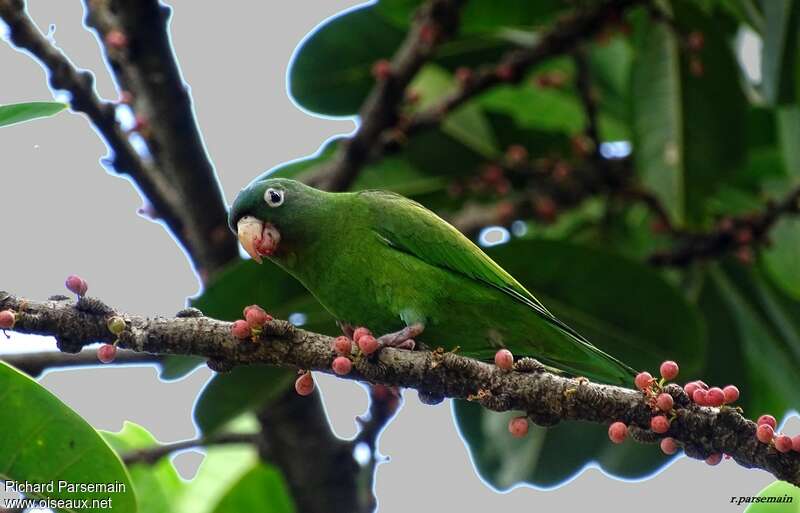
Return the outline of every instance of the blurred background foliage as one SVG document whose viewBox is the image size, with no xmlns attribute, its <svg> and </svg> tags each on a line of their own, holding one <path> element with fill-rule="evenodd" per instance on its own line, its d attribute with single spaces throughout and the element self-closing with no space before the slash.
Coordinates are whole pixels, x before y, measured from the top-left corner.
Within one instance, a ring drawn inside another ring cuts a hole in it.
<svg viewBox="0 0 800 513">
<path fill-rule="evenodd" d="M 666 358 L 678 360 L 683 380 L 701 379 L 717 385 L 736 384 L 742 391 L 741 406 L 749 417 L 800 409 L 796 392 L 800 374 L 800 222 L 796 218 L 800 175 L 800 0 L 683 0 L 639 2 L 603 22 L 594 37 L 574 40 L 572 47 L 444 112 L 441 121 L 405 135 L 402 125 L 460 90 L 476 69 L 497 64 L 510 50 L 534 48 L 565 14 L 600 3 L 585 1 L 469 0 L 462 11 L 459 33 L 442 43 L 406 89 L 394 143 L 365 165 L 350 188 L 386 188 L 416 199 L 462 229 L 556 313 L 597 345 L 639 369 L 652 371 Z M 569 422 L 550 429 L 535 427 L 523 441 L 506 436 L 507 417 L 458 400 L 454 404 L 457 426 L 482 478 L 501 490 L 523 483 L 549 488 L 572 477 L 592 461 L 612 475 L 633 478 L 650 474 L 669 460 L 654 447 L 630 444 L 612 448 L 603 426 Z M 289 71 L 290 92 L 300 106 L 322 116 L 355 116 L 375 84 L 375 63 L 392 57 L 404 39 L 419 0 L 381 0 L 330 19 L 301 44 Z M 293 511 L 280 471 L 259 462 L 254 448 L 210 448 L 196 480 L 190 484 L 180 481 L 170 461 L 130 466 L 130 476 L 145 511 L 267 511 Z M 208 315 L 233 321 L 245 305 L 258 303 L 275 315 L 317 332 L 337 334 L 335 323 L 302 286 L 277 268 L 243 261 L 218 274 L 193 304 Z M 215 376 L 195 405 L 195 418 L 204 435 L 246 429 L 256 411 L 289 387 L 294 373 L 280 369 L 242 368 Z M 335 157 L 348 140 L 343 137 L 326 141 L 316 155 L 269 170 L 273 175 L 302 179 Z M 103 436 L 120 453 L 158 444 L 143 428 L 129 423 L 121 432 Z M 197 358 L 169 357 L 163 365 L 163 378 L 178 378 L 201 363 Z"/>
</svg>

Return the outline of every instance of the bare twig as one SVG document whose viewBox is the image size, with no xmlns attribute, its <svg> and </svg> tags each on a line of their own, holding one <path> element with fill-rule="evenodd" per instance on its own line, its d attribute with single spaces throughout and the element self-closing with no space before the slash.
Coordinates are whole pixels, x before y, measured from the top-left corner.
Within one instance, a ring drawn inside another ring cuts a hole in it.
<svg viewBox="0 0 800 513">
<path fill-rule="evenodd" d="M 73 354 L 52 351 L 46 352 L 21 353 L 0 355 L 0 361 L 7 363 L 34 377 L 38 376 L 48 369 L 57 368 L 100 365 L 96 351 L 86 349 L 77 354 Z M 118 365 L 142 363 L 158 363 L 163 359 L 156 355 L 123 350 L 117 353 L 113 364 Z"/>
<path fill-rule="evenodd" d="M 262 436 L 258 433 L 220 433 L 222 434 L 213 435 L 206 437 L 150 447 L 131 451 L 122 455 L 123 462 L 127 465 L 139 463 L 152 465 L 156 463 L 162 458 L 174 452 L 197 447 L 205 447 L 217 445 L 259 445 Z"/>
<path fill-rule="evenodd" d="M 386 348 L 370 359 L 354 352 L 353 371 L 345 378 L 416 389 L 431 397 L 441 396 L 473 400 L 494 411 L 520 410 L 526 412 L 536 423 L 549 424 L 568 419 L 608 423 L 619 420 L 642 430 L 648 430 L 653 412 L 640 391 L 563 377 L 539 370 L 522 369 L 507 373 L 492 365 L 453 353 L 403 350 Z M 285 321 L 275 320 L 266 325 L 257 341 L 241 341 L 232 337 L 229 323 L 205 317 L 152 318 L 116 313 L 97 299 L 46 301 L 27 300 L 0 291 L 0 310 L 10 309 L 18 313 L 14 331 L 55 336 L 62 350 L 79 350 L 83 345 L 96 341 L 110 341 L 113 337 L 106 325 L 110 315 L 122 315 L 127 327 L 119 336 L 118 345 L 131 350 L 165 354 L 191 354 L 209 358 L 209 364 L 216 369 L 227 369 L 237 365 L 260 363 L 316 370 L 331 373 L 331 363 L 335 355 L 331 348 L 331 337 L 302 330 Z M 692 403 L 679 386 L 666 387 L 677 405 L 669 430 L 665 435 L 680 441 L 689 457 L 704 458 L 716 453 L 728 454 L 741 465 L 767 470 L 780 479 L 800 485 L 800 453 L 779 453 L 772 445 L 759 443 L 755 436 L 756 424 L 729 407 L 719 408 L 700 407 Z M 659 436 L 654 434 L 650 441 L 657 441 Z"/>
</svg>

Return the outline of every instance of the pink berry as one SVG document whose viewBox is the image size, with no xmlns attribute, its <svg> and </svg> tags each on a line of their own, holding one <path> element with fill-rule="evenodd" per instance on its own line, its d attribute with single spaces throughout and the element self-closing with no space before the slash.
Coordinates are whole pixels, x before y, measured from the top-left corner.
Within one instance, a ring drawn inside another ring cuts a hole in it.
<svg viewBox="0 0 800 513">
<path fill-rule="evenodd" d="M 797 435 L 792 438 L 792 449 L 796 452 L 800 452 L 800 435 Z"/>
<path fill-rule="evenodd" d="M 698 386 L 704 390 L 708 390 L 709 388 L 709 387 L 704 381 L 700 380 L 696 380 L 695 382 Z"/>
<path fill-rule="evenodd" d="M 688 395 L 690 399 L 693 397 L 694 391 L 699 389 L 700 387 L 695 381 L 687 383 L 684 387 L 684 392 Z"/>
<path fill-rule="evenodd" d="M 652 375 L 648 372 L 644 371 L 639 373 L 635 378 L 635 386 L 639 389 L 644 391 L 644 390 L 648 389 L 653 379 Z"/>
<path fill-rule="evenodd" d="M 666 416 L 661 415 L 657 415 L 651 419 L 651 428 L 653 432 L 661 434 L 666 433 L 669 429 L 670 423 Z"/>
<path fill-rule="evenodd" d="M 512 369 L 514 361 L 513 354 L 509 350 L 505 349 L 500 349 L 495 355 L 494 361 L 496 366 L 502 370 L 508 371 Z"/>
<path fill-rule="evenodd" d="M 722 459 L 722 454 L 720 453 L 714 453 L 709 456 L 705 461 L 708 465 L 714 466 L 720 463 Z"/>
<path fill-rule="evenodd" d="M 700 406 L 708 406 L 707 399 L 707 392 L 704 388 L 699 388 L 694 391 L 692 398 L 695 403 Z"/>
<path fill-rule="evenodd" d="M 315 384 L 312 376 L 310 372 L 305 372 L 299 377 L 297 379 L 295 383 L 295 389 L 298 394 L 302 396 L 307 396 L 311 394 L 314 390 Z"/>
<path fill-rule="evenodd" d="M 113 345 L 109 344 L 103 344 L 98 348 L 97 353 L 98 360 L 103 363 L 110 363 L 114 361 L 117 351 L 117 347 Z"/>
<path fill-rule="evenodd" d="M 371 335 L 364 335 L 357 340 L 357 344 L 360 350 L 366 355 L 370 355 L 374 353 L 379 348 L 379 344 L 375 338 Z"/>
<path fill-rule="evenodd" d="M 85 295 L 88 289 L 88 283 L 80 277 L 76 275 L 70 275 L 66 280 L 65 285 L 68 290 L 72 292 L 81 297 Z"/>
<path fill-rule="evenodd" d="M 248 325 L 252 328 L 260 328 L 273 319 L 264 309 L 257 305 L 250 305 L 244 309 L 243 314 Z"/>
<path fill-rule="evenodd" d="M 338 356 L 333 360 L 332 364 L 332 368 L 335 373 L 339 375 L 345 375 L 349 373 L 352 369 L 352 361 L 345 356 Z"/>
<path fill-rule="evenodd" d="M 792 438 L 785 434 L 781 434 L 775 437 L 775 448 L 780 452 L 785 453 L 791 451 L 793 447 L 793 443 Z"/>
<path fill-rule="evenodd" d="M 0 329 L 10 329 L 14 327 L 16 321 L 15 317 L 14 312 L 8 310 L 0 311 Z"/>
<path fill-rule="evenodd" d="M 660 369 L 660 373 L 663 379 L 670 381 L 676 378 L 679 372 L 679 368 L 676 362 L 672 361 L 666 361 L 661 364 Z"/>
<path fill-rule="evenodd" d="M 723 390 L 717 387 L 713 387 L 708 390 L 706 396 L 706 402 L 708 406 L 718 407 L 724 404 L 725 398 Z"/>
<path fill-rule="evenodd" d="M 670 411 L 673 407 L 674 403 L 674 399 L 670 394 L 666 393 L 662 393 L 657 396 L 656 402 L 656 406 L 661 410 L 665 412 Z"/>
<path fill-rule="evenodd" d="M 515 74 L 514 68 L 509 64 L 501 64 L 496 67 L 495 72 L 497 78 L 501 81 L 510 81 L 514 78 Z"/>
<path fill-rule="evenodd" d="M 351 340 L 344 336 L 338 336 L 333 342 L 333 351 L 339 355 L 350 355 L 352 348 L 352 344 Z"/>
<path fill-rule="evenodd" d="M 756 436 L 759 441 L 763 443 L 769 443 L 772 439 L 774 435 L 774 429 L 771 425 L 767 424 L 761 424 L 757 427 Z"/>
<path fill-rule="evenodd" d="M 250 325 L 246 321 L 242 320 L 236 320 L 231 326 L 231 334 L 236 338 L 242 340 L 248 339 L 252 336 L 251 331 Z"/>
<path fill-rule="evenodd" d="M 733 403 L 739 399 L 740 393 L 737 387 L 733 385 L 728 385 L 723 388 L 724 399 L 726 404 Z"/>
<path fill-rule="evenodd" d="M 354 342 L 358 343 L 359 340 L 362 336 L 367 335 L 372 335 L 371 331 L 368 329 L 364 327 L 359 327 L 354 330 L 352 338 Z"/>
<path fill-rule="evenodd" d="M 512 418 L 509 422 L 508 429 L 512 436 L 517 438 L 521 438 L 527 435 L 529 426 L 527 417 L 521 416 Z"/>
<path fill-rule="evenodd" d="M 618 421 L 610 424 L 608 431 L 608 435 L 611 441 L 616 444 L 619 444 L 623 442 L 627 436 L 628 430 L 627 425 L 622 422 Z"/>
<path fill-rule="evenodd" d="M 372 67 L 371 72 L 374 78 L 381 81 L 387 80 L 392 74 L 391 64 L 388 60 L 384 59 L 379 60 L 375 61 Z"/>
<path fill-rule="evenodd" d="M 676 443 L 674 439 L 670 437 L 666 437 L 661 440 L 660 445 L 661 451 L 668 455 L 671 455 L 677 452 L 678 448 Z"/>
<path fill-rule="evenodd" d="M 111 30 L 106 34 L 105 39 L 106 44 L 110 47 L 116 49 L 121 49 L 127 46 L 127 37 L 121 31 L 117 30 Z"/>
<path fill-rule="evenodd" d="M 764 414 L 759 417 L 757 421 L 757 425 L 768 424 L 771 428 L 775 429 L 777 425 L 776 419 L 771 415 L 767 414 Z"/>
</svg>

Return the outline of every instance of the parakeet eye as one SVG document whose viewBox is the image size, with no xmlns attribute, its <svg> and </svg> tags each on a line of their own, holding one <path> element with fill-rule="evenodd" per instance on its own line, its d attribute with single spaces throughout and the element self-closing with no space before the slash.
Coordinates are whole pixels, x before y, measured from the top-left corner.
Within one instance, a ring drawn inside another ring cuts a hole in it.
<svg viewBox="0 0 800 513">
<path fill-rule="evenodd" d="M 284 200 L 284 191 L 279 189 L 269 188 L 265 191 L 264 198 L 265 202 L 271 207 L 277 207 L 283 204 Z"/>
</svg>

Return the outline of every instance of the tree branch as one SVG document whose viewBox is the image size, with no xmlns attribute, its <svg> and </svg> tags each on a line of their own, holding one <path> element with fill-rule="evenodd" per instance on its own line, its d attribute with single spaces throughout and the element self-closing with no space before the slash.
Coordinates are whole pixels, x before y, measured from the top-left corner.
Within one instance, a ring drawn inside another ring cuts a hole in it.
<svg viewBox="0 0 800 513">
<path fill-rule="evenodd" d="M 212 274 L 238 257 L 236 242 L 225 222 L 227 211 L 221 189 L 200 134 L 187 86 L 183 81 L 170 43 L 168 27 L 172 9 L 156 0 L 123 1 L 117 0 L 86 0 L 87 24 L 95 29 L 104 43 L 106 54 L 119 84 L 130 95 L 129 102 L 136 116 L 139 129 L 160 171 L 169 178 L 178 194 L 184 234 L 190 245 L 190 252 L 201 275 Z"/>
<path fill-rule="evenodd" d="M 179 241 L 191 251 L 192 246 L 183 232 L 184 223 L 178 211 L 179 197 L 169 182 L 158 169 L 138 155 L 116 121 L 114 104 L 101 100 L 94 90 L 94 77 L 90 72 L 76 69 L 62 52 L 51 44 L 41 33 L 28 15 L 23 0 L 0 0 L 0 16 L 10 29 L 10 40 L 16 47 L 30 52 L 48 70 L 50 84 L 55 89 L 64 90 L 70 93 L 70 106 L 75 111 L 85 113 L 113 152 L 111 164 L 117 173 L 129 175 L 137 184 Z"/>
<path fill-rule="evenodd" d="M 769 200 L 762 211 L 731 218 L 723 218 L 712 231 L 706 233 L 688 234 L 682 235 L 682 239 L 674 248 L 657 252 L 651 255 L 648 260 L 652 265 L 684 267 L 696 261 L 720 256 L 737 249 L 745 252 L 738 254 L 744 260 L 752 259 L 752 248 L 756 245 L 766 242 L 770 231 L 784 215 L 797 215 L 800 211 L 800 185 L 779 201 Z"/>
<path fill-rule="evenodd" d="M 514 372 L 505 372 L 490 364 L 443 351 L 407 351 L 385 348 L 372 358 L 353 353 L 353 371 L 345 378 L 416 389 L 431 397 L 440 396 L 473 400 L 494 411 L 520 410 L 526 412 L 536 423 L 548 425 L 568 419 L 608 423 L 619 420 L 649 434 L 646 441 L 656 442 L 660 436 L 648 431 L 653 410 L 639 391 L 619 387 L 595 384 L 536 370 L 529 359 L 520 359 Z M 212 368 L 228 369 L 238 365 L 258 363 L 317 370 L 331 374 L 331 362 L 335 356 L 331 348 L 332 338 L 299 329 L 285 321 L 276 320 L 268 323 L 257 341 L 241 341 L 232 337 L 229 323 L 205 317 L 149 318 L 118 313 L 96 299 L 33 301 L 0 292 L 0 310 L 9 309 L 18 313 L 14 331 L 55 336 L 62 350 L 76 351 L 86 344 L 98 341 L 111 342 L 114 338 L 106 326 L 109 316 L 120 315 L 125 319 L 126 328 L 119 336 L 118 345 L 135 351 L 168 354 L 189 354 L 207 357 Z M 680 441 L 689 457 L 704 458 L 715 453 L 726 453 L 741 465 L 767 470 L 780 479 L 800 486 L 800 453 L 779 453 L 773 446 L 758 442 L 755 436 L 756 424 L 729 407 L 711 408 L 694 405 L 677 384 L 666 387 L 676 402 L 675 417 L 666 435 Z"/>
<path fill-rule="evenodd" d="M 384 130 L 395 125 L 398 120 L 398 106 L 404 98 L 406 87 L 433 53 L 438 43 L 453 35 L 457 31 L 459 10 L 463 0 L 428 0 L 416 13 L 412 24 L 403 42 L 391 60 L 387 76 L 379 78 L 359 111 L 360 125 L 356 133 L 346 141 L 332 159 L 310 173 L 306 183 L 328 190 L 339 191 L 348 189 L 365 163 L 370 159 L 374 148 Z"/>
<path fill-rule="evenodd" d="M 261 441 L 261 437 L 260 433 L 222 433 L 217 435 L 150 447 L 131 451 L 122 455 L 122 461 L 127 465 L 138 463 L 148 464 L 151 465 L 156 463 L 162 458 L 174 452 L 186 449 L 198 447 L 206 447 L 214 445 L 258 445 Z"/>
</svg>

